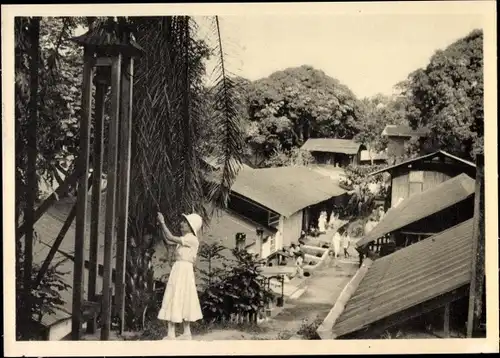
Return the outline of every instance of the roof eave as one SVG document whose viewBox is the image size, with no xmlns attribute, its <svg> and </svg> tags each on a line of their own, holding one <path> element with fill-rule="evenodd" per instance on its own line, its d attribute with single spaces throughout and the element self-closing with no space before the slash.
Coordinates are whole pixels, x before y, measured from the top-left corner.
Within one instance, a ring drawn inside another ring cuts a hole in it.
<svg viewBox="0 0 500 358">
<path fill-rule="evenodd" d="M 366 252 L 369 244 L 381 237 L 385 235 L 402 229 L 414 223 L 436 214 L 441 211 L 445 210 L 475 195 L 475 193 L 473 192 L 468 195 L 462 199 L 444 207 L 437 212 L 430 213 L 426 216 L 420 217 L 410 222 L 398 227 L 394 228 L 390 231 L 380 234 L 375 237 L 368 236 L 370 239 L 367 241 L 363 238 L 356 243 L 355 248 L 362 252 Z M 449 230 L 449 229 L 441 231 L 443 232 Z M 383 218 L 386 219 L 386 217 Z"/>
<path fill-rule="evenodd" d="M 414 162 L 420 160 L 435 156 L 436 155 L 441 154 L 450 158 L 458 161 L 462 163 L 470 166 L 474 168 L 476 168 L 475 164 L 471 162 L 450 154 L 444 151 L 440 150 L 438 150 L 438 151 L 418 157 L 384 168 L 368 174 L 368 176 L 371 176 L 386 172 L 391 170 Z"/>
<path fill-rule="evenodd" d="M 322 340 L 333 339 L 337 338 L 339 335 L 334 329 L 337 320 L 343 313 L 348 302 L 359 286 L 371 266 L 373 262 L 370 258 L 364 260 L 362 265 L 344 288 L 340 294 L 333 307 L 316 331 Z"/>
</svg>

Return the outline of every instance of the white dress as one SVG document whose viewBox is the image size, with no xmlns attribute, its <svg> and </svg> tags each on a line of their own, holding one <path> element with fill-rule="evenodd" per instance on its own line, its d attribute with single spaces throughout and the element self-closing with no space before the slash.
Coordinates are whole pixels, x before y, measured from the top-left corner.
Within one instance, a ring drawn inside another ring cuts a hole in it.
<svg viewBox="0 0 500 358">
<path fill-rule="evenodd" d="M 335 257 L 339 257 L 338 256 L 340 252 L 341 241 L 341 237 L 339 233 L 337 232 L 333 235 L 332 239 L 332 243 L 334 251 Z"/>
<path fill-rule="evenodd" d="M 197 291 L 196 289 L 193 265 L 195 261 L 199 245 L 199 241 L 195 235 L 189 233 L 181 238 L 183 243 L 176 246 L 176 260 L 170 273 L 161 308 L 158 315 L 158 319 L 178 323 L 185 321 L 193 322 L 203 318 Z"/>
<path fill-rule="evenodd" d="M 335 213 L 336 212 L 332 211 L 330 216 L 329 225 L 330 228 L 333 228 L 335 224 L 336 218 Z"/>
<path fill-rule="evenodd" d="M 326 214 L 325 216 L 322 212 L 318 220 L 318 228 L 320 232 L 325 232 L 326 230 Z"/>
</svg>

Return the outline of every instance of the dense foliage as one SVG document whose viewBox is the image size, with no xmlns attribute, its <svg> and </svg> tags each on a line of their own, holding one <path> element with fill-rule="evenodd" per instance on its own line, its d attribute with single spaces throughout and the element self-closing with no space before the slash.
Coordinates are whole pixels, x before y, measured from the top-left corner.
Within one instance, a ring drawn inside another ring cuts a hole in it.
<svg viewBox="0 0 500 358">
<path fill-rule="evenodd" d="M 39 78 L 37 138 L 37 170 L 40 180 L 47 180 L 51 182 L 59 176 L 55 168 L 60 165 L 63 169 L 68 168 L 77 154 L 79 142 L 79 127 L 82 63 L 82 49 L 69 40 L 77 26 L 83 22 L 82 18 L 75 17 L 65 18 L 51 18 L 41 18 L 39 46 L 40 50 L 38 74 Z M 16 127 L 15 133 L 16 145 L 16 183 L 17 197 L 21 199 L 26 179 L 25 170 L 27 157 L 26 146 L 27 137 L 26 133 L 29 123 L 27 119 L 30 95 L 29 82 L 30 82 L 29 65 L 31 40 L 28 31 L 30 18 L 17 17 L 15 21 L 16 30 L 15 35 L 16 52 L 15 67 L 16 73 L 15 92 L 16 98 L 15 105 Z"/>
<path fill-rule="evenodd" d="M 287 151 L 301 146 L 309 137 L 326 137 L 351 138 L 357 133 L 356 122 L 360 117 L 360 109 L 358 101 L 353 93 L 344 85 L 337 80 L 328 76 L 324 72 L 308 66 L 295 67 L 273 73 L 268 77 L 248 84 L 248 107 L 247 142 L 251 151 L 261 153 L 267 158 L 271 157 L 277 149 Z"/>
<path fill-rule="evenodd" d="M 369 174 L 383 168 L 385 165 L 370 165 L 364 166 L 354 165 L 350 165 L 345 168 L 345 178 L 342 178 L 341 185 L 351 190 L 351 195 L 348 203 L 344 210 L 345 216 L 349 218 L 360 218 L 369 216 L 375 207 L 375 199 L 385 200 L 388 194 L 384 174 L 370 175 Z"/>
<path fill-rule="evenodd" d="M 380 94 L 370 98 L 365 98 L 361 100 L 361 118 L 356 122 L 356 126 L 359 131 L 354 138 L 360 142 L 365 144 L 368 148 L 376 152 L 383 150 L 387 147 L 387 138 L 380 136 L 386 125 L 397 125 L 406 123 L 405 115 L 406 111 L 406 98 L 401 96 L 395 96 L 391 97 Z"/>
<path fill-rule="evenodd" d="M 58 168 L 63 170 L 69 167 L 77 152 L 78 128 L 78 117 L 80 109 L 81 49 L 68 41 L 76 27 L 84 20 L 78 17 L 64 18 L 37 18 L 15 17 L 15 166 L 16 194 L 15 209 L 16 224 L 20 222 L 23 210 L 30 211 L 34 201 L 42 198 L 44 194 L 38 190 L 40 182 L 47 181 L 61 180 Z M 26 248 L 21 237 L 16 237 L 16 273 L 17 319 L 23 319 L 18 315 L 23 312 L 28 317 L 37 317 L 40 321 L 44 314 L 51 314 L 54 307 L 63 303 L 59 291 L 67 288 L 64 283 L 63 273 L 59 272 L 57 264 L 51 266 L 42 281 L 40 286 L 26 291 L 31 302 L 30 307 L 25 309 L 27 296 L 20 293 L 29 283 L 29 277 L 36 277 L 39 267 L 31 263 L 32 258 L 24 259 L 25 252 L 31 253 L 30 247 Z M 20 338 L 25 339 L 32 335 L 29 328 L 23 331 L 23 327 L 18 325 Z M 28 142 L 35 135 L 33 143 Z M 30 160 L 35 166 L 29 166 Z M 34 195 L 29 194 L 34 190 Z M 31 271 L 31 276 L 26 272 Z"/>
<path fill-rule="evenodd" d="M 37 287 L 32 287 L 31 292 L 32 307 L 31 308 L 32 317 L 35 322 L 41 323 L 43 318 L 47 315 L 55 313 L 58 308 L 65 303 L 62 297 L 61 292 L 72 288 L 66 282 L 65 276 L 68 276 L 70 273 L 61 269 L 61 265 L 68 259 L 66 257 L 50 266 Z M 35 329 L 17 324 L 16 327 L 16 338 L 20 340 L 31 339 L 39 339 L 39 333 Z M 24 308 L 18 306 L 23 303 L 24 299 L 22 295 L 23 291 L 23 281 L 16 276 L 16 300 L 18 307 L 16 307 L 16 313 Z M 22 278 L 24 274 L 23 259 L 22 254 L 16 262 L 18 270 L 17 274 Z M 32 280 L 35 281 L 40 270 L 40 265 L 34 264 L 32 271 Z"/>
<path fill-rule="evenodd" d="M 315 161 L 313 155 L 308 151 L 302 150 L 299 148 L 293 148 L 289 150 L 284 150 L 278 147 L 268 159 L 263 163 L 267 167 L 295 166 L 301 166 L 313 164 Z"/>
<path fill-rule="evenodd" d="M 483 34 L 482 30 L 475 30 L 465 37 L 457 41 L 446 48 L 435 53 L 427 66 L 412 73 L 403 85 L 405 95 L 408 101 L 408 120 L 413 127 L 426 127 L 430 129 L 430 146 L 444 150 L 466 159 L 474 159 L 475 153 L 483 152 L 484 124 L 484 110 L 483 106 L 484 96 Z"/>
<path fill-rule="evenodd" d="M 221 252 L 228 249 L 217 242 L 208 243 L 204 242 L 200 244 L 198 255 L 203 266 L 207 265 L 206 268 L 196 268 L 198 274 L 200 274 L 202 280 L 204 285 L 210 286 L 214 280 L 221 275 L 224 269 L 223 263 L 225 256 Z"/>
<path fill-rule="evenodd" d="M 200 295 L 200 301 L 204 318 L 207 322 L 218 321 L 228 321 L 232 315 L 254 315 L 265 308 L 268 303 L 273 299 L 273 294 L 267 287 L 265 278 L 260 273 L 259 269 L 260 263 L 256 260 L 254 255 L 244 250 L 235 249 L 231 250 L 233 258 L 222 260 L 222 270 L 219 270 L 216 277 L 211 277 L 211 283 L 204 288 Z"/>
</svg>

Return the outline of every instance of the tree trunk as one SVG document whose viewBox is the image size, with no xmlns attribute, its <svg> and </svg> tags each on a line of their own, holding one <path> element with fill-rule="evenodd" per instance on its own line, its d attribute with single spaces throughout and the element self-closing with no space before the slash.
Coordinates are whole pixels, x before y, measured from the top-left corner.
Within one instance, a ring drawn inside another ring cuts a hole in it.
<svg viewBox="0 0 500 358">
<path fill-rule="evenodd" d="M 23 309 L 26 328 L 31 319 L 32 306 L 31 297 L 31 279 L 33 259 L 33 245 L 34 227 L 35 203 L 38 191 L 38 185 L 36 169 L 37 145 L 38 97 L 39 83 L 38 79 L 39 59 L 40 17 L 32 17 L 30 24 L 31 57 L 30 66 L 30 91 L 29 114 L 27 136 L 27 180 L 26 195 L 27 201 L 24 214 L 27 227 L 27 231 L 25 237 L 24 256 L 24 307 Z"/>
</svg>

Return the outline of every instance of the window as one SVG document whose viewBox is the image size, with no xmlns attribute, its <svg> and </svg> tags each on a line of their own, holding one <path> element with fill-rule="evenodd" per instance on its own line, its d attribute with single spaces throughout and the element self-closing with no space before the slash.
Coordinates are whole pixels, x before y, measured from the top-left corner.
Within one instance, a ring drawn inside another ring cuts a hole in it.
<svg viewBox="0 0 500 358">
<path fill-rule="evenodd" d="M 242 198 L 237 196 L 231 195 L 228 205 L 228 208 L 241 215 L 248 218 L 257 223 L 261 225 L 266 226 L 268 221 L 267 212 L 252 204 Z"/>
<path fill-rule="evenodd" d="M 268 212 L 268 226 L 271 227 L 275 227 L 279 224 L 280 216 L 279 214 L 275 214 L 275 213 Z"/>
<path fill-rule="evenodd" d="M 424 181 L 424 176 L 423 171 L 410 171 L 409 175 L 409 179 L 410 183 L 423 183 Z"/>
<path fill-rule="evenodd" d="M 273 236 L 270 236 L 270 253 L 274 253 L 276 250 L 276 239 L 275 235 L 271 235 Z"/>
<path fill-rule="evenodd" d="M 409 193 L 410 197 L 412 195 L 423 191 L 424 173 L 423 171 L 410 171 L 409 176 Z"/>
</svg>

